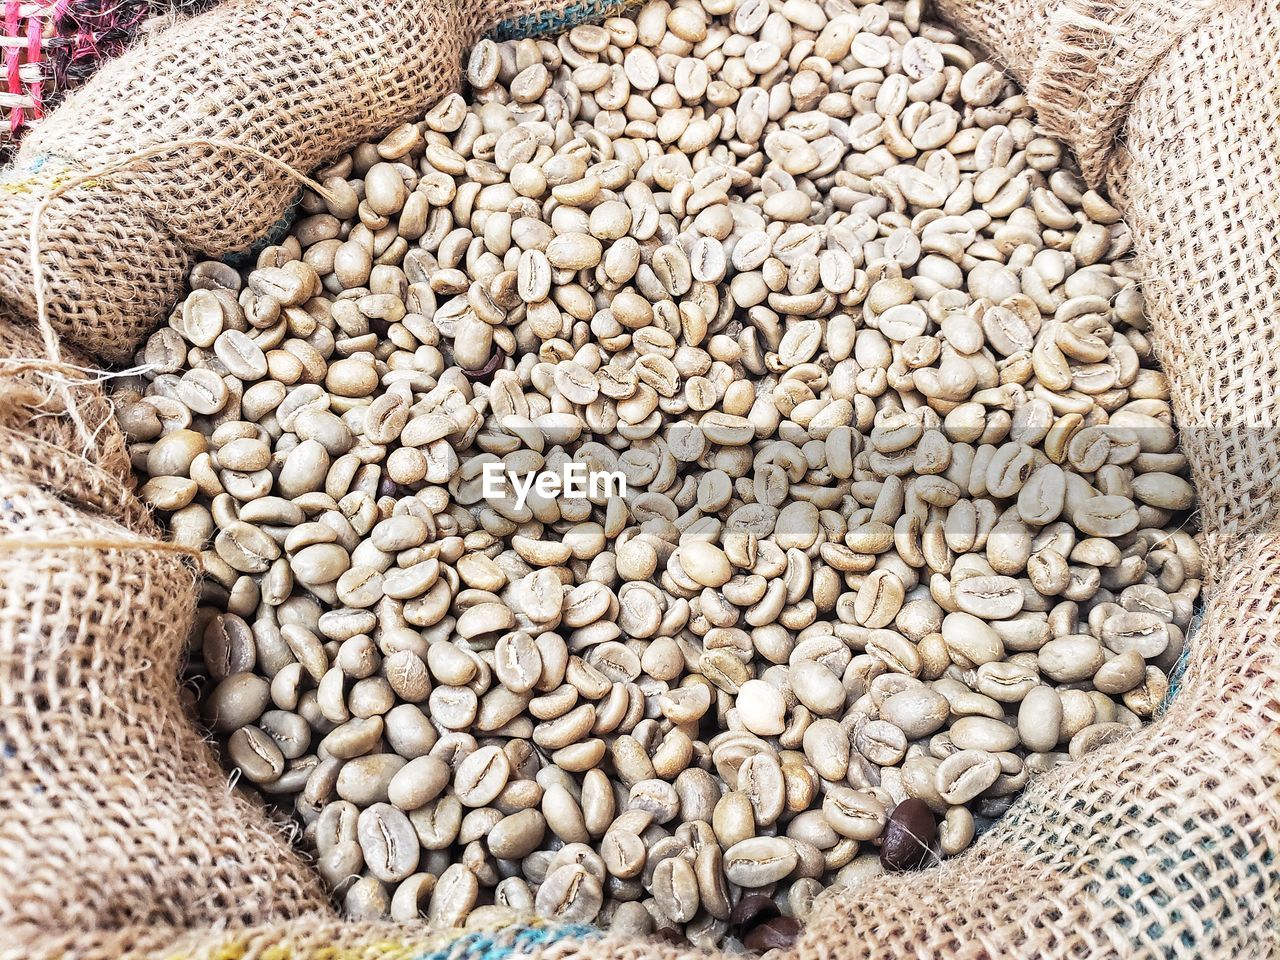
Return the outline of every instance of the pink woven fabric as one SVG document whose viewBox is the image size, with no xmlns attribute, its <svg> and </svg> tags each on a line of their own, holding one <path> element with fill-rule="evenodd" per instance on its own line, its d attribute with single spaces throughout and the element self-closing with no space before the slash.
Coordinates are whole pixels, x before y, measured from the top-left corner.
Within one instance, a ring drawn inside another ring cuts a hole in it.
<svg viewBox="0 0 1280 960">
<path fill-rule="evenodd" d="M 89 76 L 100 62 L 119 54 L 138 33 L 150 16 L 170 9 L 168 0 L 4 0 L 0 13 L 0 70 L 0 151 L 13 146 L 32 122 L 42 118 L 56 96 Z"/>
</svg>

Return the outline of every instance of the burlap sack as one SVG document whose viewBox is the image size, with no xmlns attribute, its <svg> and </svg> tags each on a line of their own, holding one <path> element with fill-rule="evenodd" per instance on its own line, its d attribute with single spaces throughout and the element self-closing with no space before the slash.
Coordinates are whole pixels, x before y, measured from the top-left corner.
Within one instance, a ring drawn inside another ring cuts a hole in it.
<svg viewBox="0 0 1280 960">
<path fill-rule="evenodd" d="M 1133 226 L 1146 281 L 1153 337 L 1168 373 L 1201 500 L 1209 596 L 1173 706 L 1142 733 L 1038 780 L 974 850 L 933 870 L 877 880 L 825 902 L 795 950 L 796 960 L 852 960 L 856 957 L 1263 957 L 1280 953 L 1280 452 L 1275 425 L 1280 393 L 1280 333 L 1280 0 L 1208 4 L 1151 0 L 944 0 L 943 15 L 1002 59 L 1023 82 L 1047 127 L 1076 146 L 1089 177 L 1106 181 Z M 417 927 L 339 922 L 278 824 L 228 784 L 186 713 L 174 680 L 197 594 L 189 561 L 166 547 L 130 491 L 125 451 L 94 386 L 72 394 L 95 442 L 87 448 L 64 412 L 68 396 L 47 371 L 6 371 L 0 401 L 0 957 L 389 957 L 673 960 L 676 949 L 537 926 L 454 939 Z M 31 139 L 22 163 L 42 153 L 56 169 L 0 207 L 0 289 L 21 319 L 0 320 L 0 356 L 38 356 L 46 348 L 30 329 L 32 299 L 23 261 L 27 216 L 49 182 L 143 144 L 191 135 L 227 136 L 304 167 L 419 110 L 456 76 L 458 51 L 480 30 L 535 4 L 461 10 L 460 2 L 303 0 L 292 5 L 233 3 L 137 51 L 97 79 Z M 127 357 L 145 325 L 170 307 L 192 247 L 220 251 L 246 243 L 282 210 L 293 188 L 264 167 L 201 149 L 76 192 L 54 204 L 46 239 L 54 317 L 67 342 L 96 357 Z M 524 21 L 512 29 L 557 25 L 591 10 L 585 3 Z"/>
</svg>

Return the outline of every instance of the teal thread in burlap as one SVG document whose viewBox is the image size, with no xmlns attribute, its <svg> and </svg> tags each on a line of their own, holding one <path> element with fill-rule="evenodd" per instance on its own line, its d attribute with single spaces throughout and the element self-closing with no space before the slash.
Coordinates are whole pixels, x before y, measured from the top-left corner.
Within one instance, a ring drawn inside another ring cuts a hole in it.
<svg viewBox="0 0 1280 960">
<path fill-rule="evenodd" d="M 1187 628 L 1184 647 L 1177 661 L 1169 672 L 1168 679 L 1168 690 L 1156 714 L 1162 714 L 1168 707 L 1180 688 L 1189 664 L 1193 639 L 1198 631 L 1203 620 L 1202 602 L 1197 604 L 1193 617 Z"/>
<path fill-rule="evenodd" d="M 1144 872 L 1134 877 L 1141 888 L 1122 882 L 1117 889 L 1118 896 L 1133 908 L 1138 928 L 1127 913 L 1119 911 L 1113 921 L 1119 927 L 1130 929 L 1133 941 L 1159 951 L 1171 960 L 1179 954 L 1173 944 L 1159 946 L 1164 937 L 1164 926 L 1154 915 L 1153 907 L 1166 910 L 1169 921 L 1181 925 L 1186 915 L 1174 904 L 1167 887 L 1171 884 L 1177 897 L 1186 901 L 1194 916 L 1201 916 L 1198 932 L 1185 925 L 1179 936 L 1180 945 L 1200 957 L 1221 955 L 1224 946 L 1219 937 L 1214 916 L 1207 915 L 1211 905 L 1220 904 L 1220 914 L 1229 927 L 1240 925 L 1250 926 L 1259 916 L 1258 905 L 1264 904 L 1267 891 L 1280 882 L 1280 874 L 1270 851 L 1264 852 L 1259 862 L 1251 862 L 1256 853 L 1245 846 L 1244 839 L 1223 828 L 1222 843 L 1202 842 L 1199 850 L 1185 848 L 1181 835 L 1167 831 L 1158 841 L 1168 852 L 1159 863 L 1159 875 L 1165 879 L 1165 886 L 1156 885 L 1152 873 Z M 1218 891 L 1217 897 L 1206 897 L 1204 891 L 1212 876 L 1230 875 L 1233 867 L 1248 862 L 1249 886 Z M 1110 884 L 1125 878 L 1119 873 L 1137 863 L 1136 858 L 1124 857 L 1107 870 L 1101 882 L 1091 883 L 1087 889 L 1096 893 L 1103 883 Z M 1197 823 L 1186 823 L 1185 834 L 1195 833 L 1202 826 Z M 1211 864 L 1204 859 L 1207 853 L 1212 859 Z"/>
<path fill-rule="evenodd" d="M 490 38 L 499 41 L 553 35 L 582 23 L 621 13 L 628 7 L 636 5 L 640 0 L 581 0 L 557 9 L 543 10 L 502 21 L 489 34 Z"/>
<path fill-rule="evenodd" d="M 507 960 L 511 957 L 525 955 L 564 940 L 588 940 L 603 936 L 598 928 L 583 924 L 554 925 L 550 923 L 507 927 L 496 931 L 483 931 L 466 934 L 447 947 L 421 955 L 415 960 Z"/>
<path fill-rule="evenodd" d="M 1109 862 L 1101 878 L 1089 880 L 1085 891 L 1097 895 L 1104 888 L 1114 888 L 1129 911 L 1117 911 L 1111 922 L 1129 933 L 1133 942 L 1171 959 L 1182 954 L 1173 944 L 1161 946 L 1164 933 L 1163 917 L 1183 927 L 1179 934 L 1179 945 L 1199 956 L 1211 956 L 1220 947 L 1217 918 L 1207 913 L 1215 901 L 1221 905 L 1221 917 L 1229 928 L 1237 924 L 1239 916 L 1254 917 L 1267 890 L 1280 883 L 1280 867 L 1268 850 L 1257 863 L 1251 861 L 1256 854 L 1245 847 L 1244 840 L 1224 827 L 1220 843 L 1205 841 L 1189 849 L 1183 838 L 1201 830 L 1201 824 L 1188 822 L 1181 832 L 1155 830 L 1159 823 L 1150 821 L 1151 830 L 1136 831 L 1148 840 L 1147 855 L 1154 846 L 1165 851 L 1159 865 L 1159 874 L 1166 882 L 1161 887 L 1149 871 L 1132 876 L 1125 872 L 1137 864 L 1137 857 L 1123 856 Z M 1194 639 L 1204 619 L 1199 604 L 1187 630 L 1187 644 L 1169 674 L 1169 690 L 1156 713 L 1163 713 L 1180 688 L 1189 663 Z M 1213 900 L 1205 896 L 1210 875 L 1229 874 L 1226 866 L 1249 862 L 1250 887 L 1223 891 Z M 1094 821 L 1090 843 L 1118 835 L 1118 821 L 1123 820 L 1127 833 L 1134 833 L 1133 811 L 1112 812 Z M 1172 886 L 1173 895 L 1186 898 L 1194 916 L 1204 915 L 1198 932 L 1183 924 L 1185 917 L 1169 893 Z M 1028 809 L 1038 814 L 1025 797 L 1018 799 L 1003 819 L 1017 831 L 1017 822 Z M 1024 830 L 1023 852 L 1035 856 L 1039 843 L 1035 830 Z M 1084 800 L 1074 802 L 1077 812 L 1086 812 Z M 1258 837 L 1254 846 L 1265 846 Z"/>
<path fill-rule="evenodd" d="M 268 229 L 265 235 L 246 250 L 236 251 L 226 255 L 221 259 L 229 265 L 238 268 L 255 265 L 258 255 L 267 247 L 285 241 L 296 220 L 303 193 L 300 188 L 280 219 Z"/>
</svg>

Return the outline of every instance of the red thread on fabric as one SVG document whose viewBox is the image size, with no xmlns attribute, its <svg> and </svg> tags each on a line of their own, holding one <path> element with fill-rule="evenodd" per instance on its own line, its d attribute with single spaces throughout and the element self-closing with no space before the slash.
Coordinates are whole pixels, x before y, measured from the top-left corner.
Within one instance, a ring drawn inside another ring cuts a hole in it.
<svg viewBox="0 0 1280 960">
<path fill-rule="evenodd" d="M 44 22 L 38 14 L 34 14 L 29 18 L 27 33 L 28 37 L 27 58 L 28 63 L 34 65 L 38 68 L 41 60 L 42 42 L 42 33 Z M 43 117 L 42 84 L 42 72 L 37 68 L 28 86 L 33 105 L 32 110 L 34 118 Z"/>
<path fill-rule="evenodd" d="M 16 46 L 7 46 L 5 50 L 6 85 L 8 93 L 15 97 L 20 97 L 22 93 L 20 74 L 20 49 Z M 7 0 L 6 4 L 5 27 L 4 36 L 9 39 L 19 39 L 20 11 L 19 0 Z M 23 112 L 21 106 L 16 106 L 11 110 L 9 119 L 11 131 L 17 132 L 23 121 Z"/>
</svg>

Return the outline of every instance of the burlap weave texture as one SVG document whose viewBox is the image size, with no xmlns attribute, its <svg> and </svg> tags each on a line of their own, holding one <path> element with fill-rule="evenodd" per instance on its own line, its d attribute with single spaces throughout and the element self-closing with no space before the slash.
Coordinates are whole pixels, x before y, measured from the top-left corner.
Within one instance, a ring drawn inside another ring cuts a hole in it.
<svg viewBox="0 0 1280 960">
<path fill-rule="evenodd" d="M 1280 447 L 1280 0 L 1220 3 L 944 0 L 941 13 L 1010 66 L 1050 127 L 1078 148 L 1086 174 L 1106 183 L 1134 229 L 1155 345 L 1165 366 L 1197 486 L 1211 591 L 1178 695 L 1167 713 L 1137 736 L 1037 780 L 1001 824 L 965 855 L 927 872 L 878 880 L 828 901 L 795 950 L 796 960 L 852 960 L 856 957 L 1269 957 L 1280 950 Z M 0 957 L 314 956 L 335 945 L 353 956 L 419 956 L 437 942 L 422 929 L 338 922 L 314 877 L 259 808 L 233 790 L 184 713 L 173 679 L 196 597 L 193 576 L 182 557 L 141 547 L 158 534 L 130 493 L 122 441 L 108 424 L 86 463 L 42 380 L 27 374 L 0 397 Z M 368 7 L 338 0 L 302 0 L 351 31 L 340 66 L 312 57 L 335 40 L 281 24 L 286 7 L 234 3 L 178 30 L 174 48 L 260 16 L 275 56 L 346 77 L 309 95 L 297 77 L 277 104 L 274 83 L 224 70 L 217 93 L 189 78 L 153 141 L 168 139 L 203 111 L 223 119 L 202 130 L 222 136 L 235 118 L 303 102 L 295 137 L 247 123 L 234 135 L 304 167 L 414 113 L 452 82 L 465 38 L 501 18 L 539 12 L 532 1 L 458 20 L 457 4 L 404 0 Z M 239 247 L 277 216 L 293 186 L 260 169 L 243 181 L 269 193 L 248 224 L 222 187 L 172 204 L 167 188 L 187 170 L 164 163 L 88 196 L 97 220 L 53 206 L 47 268 L 64 338 L 96 357 L 123 358 L 177 294 L 192 240 Z M 31 138 L 49 157 L 101 160 L 113 141 L 80 130 L 128 90 L 156 90 L 159 57 L 145 52 L 103 74 Z M 0 294 L 30 315 L 22 259 L 31 192 L 0 199 Z M 545 947 L 539 960 L 674 960 L 672 947 L 607 939 Z M 10 321 L 0 342 L 4 356 L 39 354 L 38 339 Z M 378 69 L 379 55 L 393 77 L 358 95 L 350 79 Z M 208 157 L 190 169 L 206 181 L 230 159 Z M 84 389 L 78 394 L 95 424 L 105 415 Z M 110 541 L 114 546 L 62 547 L 66 539 Z"/>
</svg>

